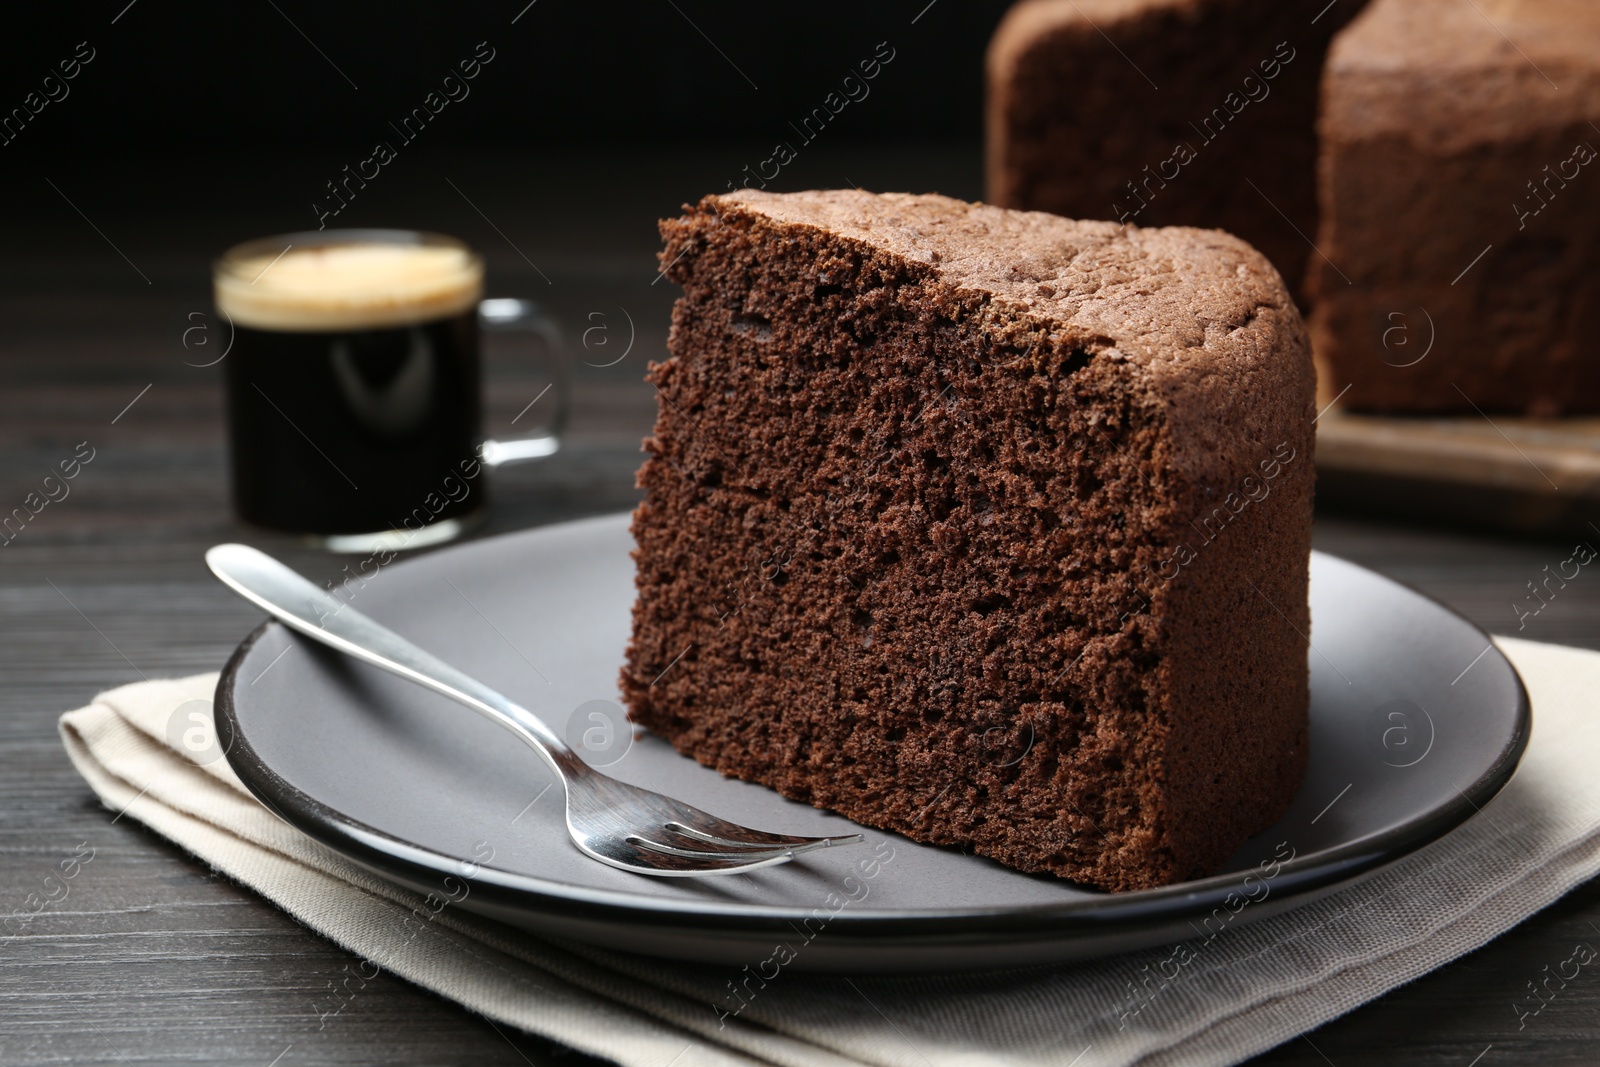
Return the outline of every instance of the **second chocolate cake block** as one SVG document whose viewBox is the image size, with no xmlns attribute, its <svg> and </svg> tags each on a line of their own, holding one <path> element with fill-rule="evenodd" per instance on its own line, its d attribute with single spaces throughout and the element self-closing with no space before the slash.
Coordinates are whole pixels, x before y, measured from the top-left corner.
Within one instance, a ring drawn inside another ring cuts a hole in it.
<svg viewBox="0 0 1600 1067">
<path fill-rule="evenodd" d="M 1600 411 L 1600 4 L 1593 0 L 1532 0 L 1475 6 L 1453 0 L 1377 0 L 1335 41 L 1324 76 L 1320 187 L 1323 220 L 1311 277 L 1317 298 L 1312 330 L 1327 396 L 1357 410 L 1409 413 L 1503 411 L 1540 415 Z"/>
<path fill-rule="evenodd" d="M 1131 222 L 1142 226 L 1183 225 L 1223 228 L 1256 245 L 1296 288 L 1303 278 L 1316 224 L 1314 127 L 1321 62 L 1329 40 L 1365 0 L 1025 0 L 1010 9 L 990 45 L 987 64 L 987 197 L 998 204 L 1077 217 Z"/>
<path fill-rule="evenodd" d="M 715 195 L 664 226 L 663 268 L 685 291 L 674 310 L 669 359 L 651 369 L 661 402 L 635 519 L 638 600 L 622 686 L 633 718 L 703 763 L 863 822 L 1108 889 L 1140 889 L 1208 873 L 1287 808 L 1305 768 L 1313 375 L 1300 318 L 1272 266 L 1243 242 L 1217 231 L 1124 228 L 920 196 L 838 192 Z"/>
</svg>

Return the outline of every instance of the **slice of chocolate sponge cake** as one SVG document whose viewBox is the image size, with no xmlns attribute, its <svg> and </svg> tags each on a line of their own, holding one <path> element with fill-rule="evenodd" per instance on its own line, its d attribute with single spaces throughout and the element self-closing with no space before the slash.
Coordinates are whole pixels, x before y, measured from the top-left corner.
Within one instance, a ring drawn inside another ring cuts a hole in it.
<svg viewBox="0 0 1600 1067">
<path fill-rule="evenodd" d="M 638 596 L 622 686 L 633 718 L 702 763 L 868 824 L 1111 890 L 1142 889 L 1208 873 L 1287 808 L 1306 765 L 1313 374 L 1302 323 L 1277 272 L 1247 244 L 1218 231 L 1121 227 L 923 196 L 846 191 L 712 196 L 663 226 L 665 273 L 685 289 L 674 310 L 667 362 L 651 366 L 661 405 L 639 480 L 647 495 L 634 515 Z"/>
</svg>

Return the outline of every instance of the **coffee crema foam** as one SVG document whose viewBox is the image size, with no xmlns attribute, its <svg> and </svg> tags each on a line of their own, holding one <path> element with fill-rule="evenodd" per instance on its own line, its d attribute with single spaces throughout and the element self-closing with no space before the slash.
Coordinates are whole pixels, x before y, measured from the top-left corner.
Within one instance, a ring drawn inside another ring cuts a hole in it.
<svg viewBox="0 0 1600 1067">
<path fill-rule="evenodd" d="M 239 325 L 288 333 L 399 327 L 451 317 L 474 307 L 483 291 L 482 263 L 467 250 L 451 246 L 357 242 L 292 249 L 280 256 L 265 254 L 227 259 L 215 275 L 214 294 L 217 309 Z"/>
</svg>

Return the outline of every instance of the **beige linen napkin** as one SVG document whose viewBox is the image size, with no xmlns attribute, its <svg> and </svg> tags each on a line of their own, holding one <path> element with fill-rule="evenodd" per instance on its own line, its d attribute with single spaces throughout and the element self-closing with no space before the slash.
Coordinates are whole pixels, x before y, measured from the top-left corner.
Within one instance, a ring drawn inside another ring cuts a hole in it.
<svg viewBox="0 0 1600 1067">
<path fill-rule="evenodd" d="M 196 767 L 165 740 L 171 712 L 189 700 L 211 698 L 216 675 L 135 684 L 111 691 L 60 720 L 64 741 L 74 763 L 108 808 L 138 819 L 369 962 L 417 983 L 498 1022 L 518 1026 L 631 1067 L 686 1067 L 699 1064 L 874 1065 L 994 1065 L 1229 1064 L 1308 1030 L 1493 939 L 1600 870 L 1600 717 L 1589 706 L 1600 685 L 1600 653 L 1499 639 L 1530 690 L 1536 727 L 1517 775 L 1482 814 L 1433 845 L 1363 883 L 1286 914 L 1227 931 L 1199 949 L 1175 980 L 1130 1016 L 1130 989 L 1173 950 L 1158 949 L 1081 964 L 956 976 L 846 977 L 780 973 L 739 1015 L 719 1018 L 735 968 L 678 964 L 543 939 L 421 898 L 358 869 L 269 813 L 247 793 L 223 760 Z"/>
</svg>

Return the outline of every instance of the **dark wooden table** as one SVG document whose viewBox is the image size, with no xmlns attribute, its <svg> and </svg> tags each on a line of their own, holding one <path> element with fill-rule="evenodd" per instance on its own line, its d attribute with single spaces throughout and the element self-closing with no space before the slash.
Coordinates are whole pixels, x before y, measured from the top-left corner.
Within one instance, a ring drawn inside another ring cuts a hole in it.
<svg viewBox="0 0 1600 1067">
<path fill-rule="evenodd" d="M 95 854 L 65 898 L 14 934 L 0 934 L 0 1064 L 273 1063 L 592 1063 L 531 1036 L 510 1033 L 385 973 L 345 1011 L 320 1026 L 317 1011 L 351 957 L 134 822 L 105 812 L 69 765 L 56 734 L 56 716 L 118 683 L 215 669 L 260 616 L 212 581 L 200 561 L 206 545 L 236 538 L 261 544 L 312 576 L 333 576 L 345 562 L 237 527 L 228 513 L 218 371 L 189 327 L 208 320 L 206 260 L 231 240 L 304 225 L 301 197 L 284 192 L 316 166 L 286 163 L 273 173 L 215 168 L 238 204 L 291 206 L 196 212 L 185 198 L 186 163 L 154 160 L 128 167 L 115 196 L 85 185 L 72 205 L 26 174 L 10 203 L 26 203 L 0 257 L 0 513 L 20 504 L 48 470 L 86 440 L 96 453 L 66 499 L 50 504 L 0 550 L 0 914 L 18 910 L 60 860 L 85 843 Z M 564 321 L 576 370 L 574 418 L 567 449 L 547 462 L 497 472 L 491 534 L 630 507 L 639 441 L 653 417 L 652 391 L 639 380 L 646 360 L 662 351 L 672 291 L 655 279 L 653 219 L 739 171 L 740 153 L 618 154 L 409 160 L 352 213 L 351 224 L 410 224 L 461 234 L 487 252 L 494 294 L 534 294 Z M 1521 1031 L 1512 1007 L 1543 967 L 1566 958 L 1577 941 L 1600 945 L 1600 884 L 1592 882 L 1491 945 L 1255 1061 L 1267 1065 L 1600 1063 L 1600 981 L 1575 982 Z M 1526 582 L 1569 554 L 1570 545 L 1498 539 L 1320 515 L 1317 546 L 1413 584 L 1494 631 L 1510 632 Z M 795 183 L 978 192 L 977 161 L 969 154 L 932 151 L 840 156 L 817 150 L 796 167 Z M 1574 581 L 1523 632 L 1536 639 L 1600 649 L 1600 584 Z M 490 365 L 489 432 L 502 432 L 537 389 L 526 368 L 499 357 Z"/>
</svg>

